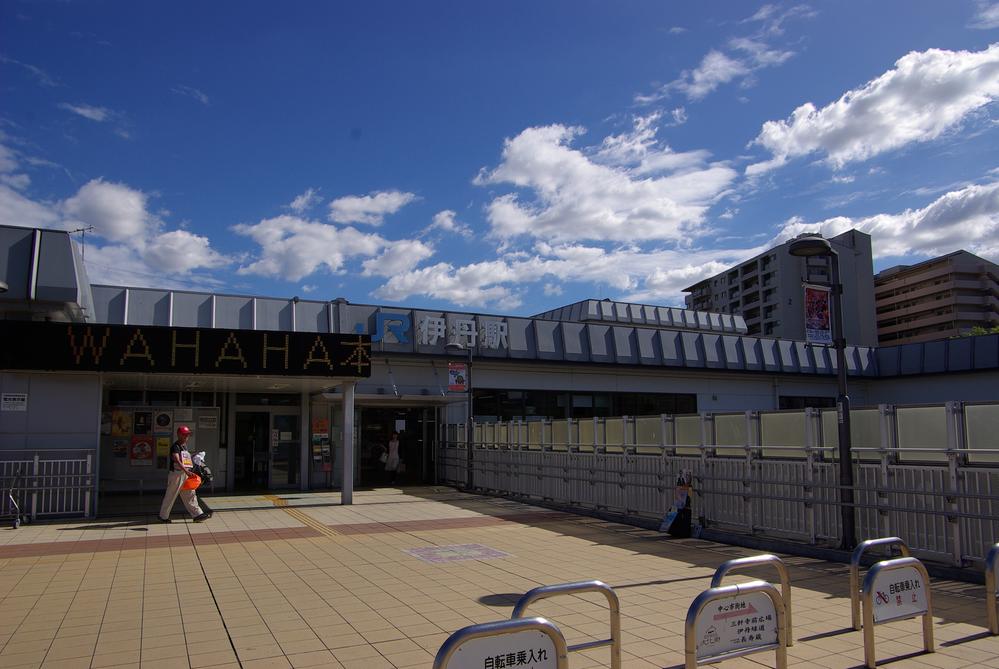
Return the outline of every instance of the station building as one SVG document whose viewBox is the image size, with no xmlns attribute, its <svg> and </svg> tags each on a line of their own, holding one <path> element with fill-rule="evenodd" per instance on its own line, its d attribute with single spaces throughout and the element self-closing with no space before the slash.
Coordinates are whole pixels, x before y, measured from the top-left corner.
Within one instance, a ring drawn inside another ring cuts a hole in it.
<svg viewBox="0 0 999 669">
<path fill-rule="evenodd" d="M 469 363 L 475 422 L 780 409 L 832 406 L 836 393 L 835 352 L 830 348 L 793 340 L 751 336 L 741 316 L 601 300 L 587 300 L 529 317 L 356 304 L 343 299 L 319 301 L 90 284 L 77 245 L 66 232 L 0 226 L 0 455 L 58 449 L 94 452 L 99 487 L 105 491 L 161 487 L 167 450 L 179 423 L 191 426 L 195 451 L 204 450 L 216 474 L 216 490 L 303 490 L 375 485 L 384 480 L 378 456 L 392 431 L 400 432 L 405 484 L 435 481 L 435 453 L 443 424 L 465 422 L 468 393 L 449 391 L 448 363 Z M 847 349 L 852 405 L 999 399 L 999 335 L 882 348 L 851 346 Z"/>
</svg>

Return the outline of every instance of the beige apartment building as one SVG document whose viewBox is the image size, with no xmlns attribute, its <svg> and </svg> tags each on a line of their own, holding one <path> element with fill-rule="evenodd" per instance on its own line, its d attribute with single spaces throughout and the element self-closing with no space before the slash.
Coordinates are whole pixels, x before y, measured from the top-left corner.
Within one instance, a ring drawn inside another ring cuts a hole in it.
<svg viewBox="0 0 999 669">
<path fill-rule="evenodd" d="M 901 265 L 886 269 L 875 276 L 875 302 L 879 345 L 888 345 L 937 340 L 967 333 L 974 326 L 990 327 L 999 325 L 999 265 L 962 250 L 912 265 Z"/>
</svg>

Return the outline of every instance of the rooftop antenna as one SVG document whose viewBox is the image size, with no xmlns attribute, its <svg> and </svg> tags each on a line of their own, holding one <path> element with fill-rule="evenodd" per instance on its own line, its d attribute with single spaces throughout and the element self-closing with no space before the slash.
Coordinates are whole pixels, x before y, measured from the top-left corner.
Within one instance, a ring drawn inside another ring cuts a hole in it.
<svg viewBox="0 0 999 669">
<path fill-rule="evenodd" d="M 82 261 L 85 263 L 85 236 L 87 232 L 92 232 L 96 229 L 92 225 L 70 231 L 70 234 L 81 233 L 81 247 L 82 251 L 81 256 Z"/>
</svg>

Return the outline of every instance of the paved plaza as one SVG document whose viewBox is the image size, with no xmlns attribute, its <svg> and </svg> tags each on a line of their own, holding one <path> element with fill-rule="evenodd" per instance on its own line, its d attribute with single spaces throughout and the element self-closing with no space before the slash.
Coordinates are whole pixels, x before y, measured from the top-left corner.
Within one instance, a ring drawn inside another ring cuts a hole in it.
<svg viewBox="0 0 999 669">
<path fill-rule="evenodd" d="M 172 524 L 159 524 L 153 516 L 45 523 L 0 530 L 0 667 L 343 667 L 347 668 L 428 667 L 447 634 L 467 625 L 508 618 L 518 596 L 534 586 L 597 578 L 613 586 L 621 598 L 624 667 L 679 667 L 683 661 L 683 621 L 688 607 L 721 562 L 755 552 L 696 539 L 671 539 L 657 532 L 497 499 L 429 487 L 358 492 L 353 506 L 337 507 L 338 495 L 314 493 L 212 498 L 216 516 L 201 525 L 182 519 L 179 504 Z M 937 653 L 924 655 L 918 619 L 877 626 L 878 656 L 892 667 L 999 667 L 999 638 L 986 635 L 984 587 L 934 579 L 933 592 Z M 846 565 L 788 556 L 793 588 L 794 645 L 788 651 L 792 667 L 845 668 L 863 666 L 862 633 L 851 631 Z M 530 610 L 557 623 L 571 644 L 608 636 L 608 616 L 601 596 L 587 595 L 544 600 Z M 569 654 L 570 668 L 609 667 L 608 649 Z M 775 666 L 773 652 L 722 662 L 720 668 Z"/>
</svg>

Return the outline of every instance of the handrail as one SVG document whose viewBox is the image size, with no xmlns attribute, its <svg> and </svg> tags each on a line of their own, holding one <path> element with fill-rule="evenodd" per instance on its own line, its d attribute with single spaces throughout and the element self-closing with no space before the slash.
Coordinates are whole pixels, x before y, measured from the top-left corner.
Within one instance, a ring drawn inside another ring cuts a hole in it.
<svg viewBox="0 0 999 669">
<path fill-rule="evenodd" d="M 586 642 L 568 647 L 568 651 L 572 652 L 606 646 L 611 646 L 611 669 L 621 669 L 621 640 L 620 607 L 619 598 L 611 587 L 599 580 L 583 581 L 537 587 L 522 595 L 515 606 L 511 615 L 512 619 L 522 618 L 527 608 L 531 603 L 547 598 L 559 595 L 572 594 L 579 594 L 587 592 L 598 592 L 604 595 L 607 600 L 610 616 L 611 635 L 609 639 Z"/>
<path fill-rule="evenodd" d="M 999 589 L 997 589 L 997 572 L 999 572 L 999 542 L 988 551 L 985 563 L 985 581 L 987 616 L 989 630 L 992 635 L 999 635 Z"/>
<path fill-rule="evenodd" d="M 725 575 L 736 569 L 771 564 L 776 567 L 781 582 L 781 595 L 785 609 L 786 637 L 786 645 L 789 647 L 793 645 L 791 593 L 789 574 L 786 564 L 777 556 L 770 553 L 734 559 L 725 562 L 717 568 L 712 578 L 710 587 L 715 588 L 719 587 Z"/>
<path fill-rule="evenodd" d="M 851 557 L 850 574 L 851 618 L 852 629 L 861 630 L 859 566 L 862 556 L 868 549 L 878 546 L 897 546 L 903 558 L 911 556 L 908 546 L 900 537 L 886 537 L 884 538 L 872 539 L 863 541 L 855 548 Z"/>
<path fill-rule="evenodd" d="M 554 644 L 556 657 L 556 669 L 568 669 L 567 650 L 565 639 L 558 627 L 544 618 L 539 617 L 506 620 L 469 626 L 458 630 L 449 636 L 439 650 L 432 665 L 433 669 L 446 669 L 450 660 L 463 644 L 471 640 L 488 637 L 493 637 L 533 630 L 542 632 L 550 638 Z"/>
</svg>

